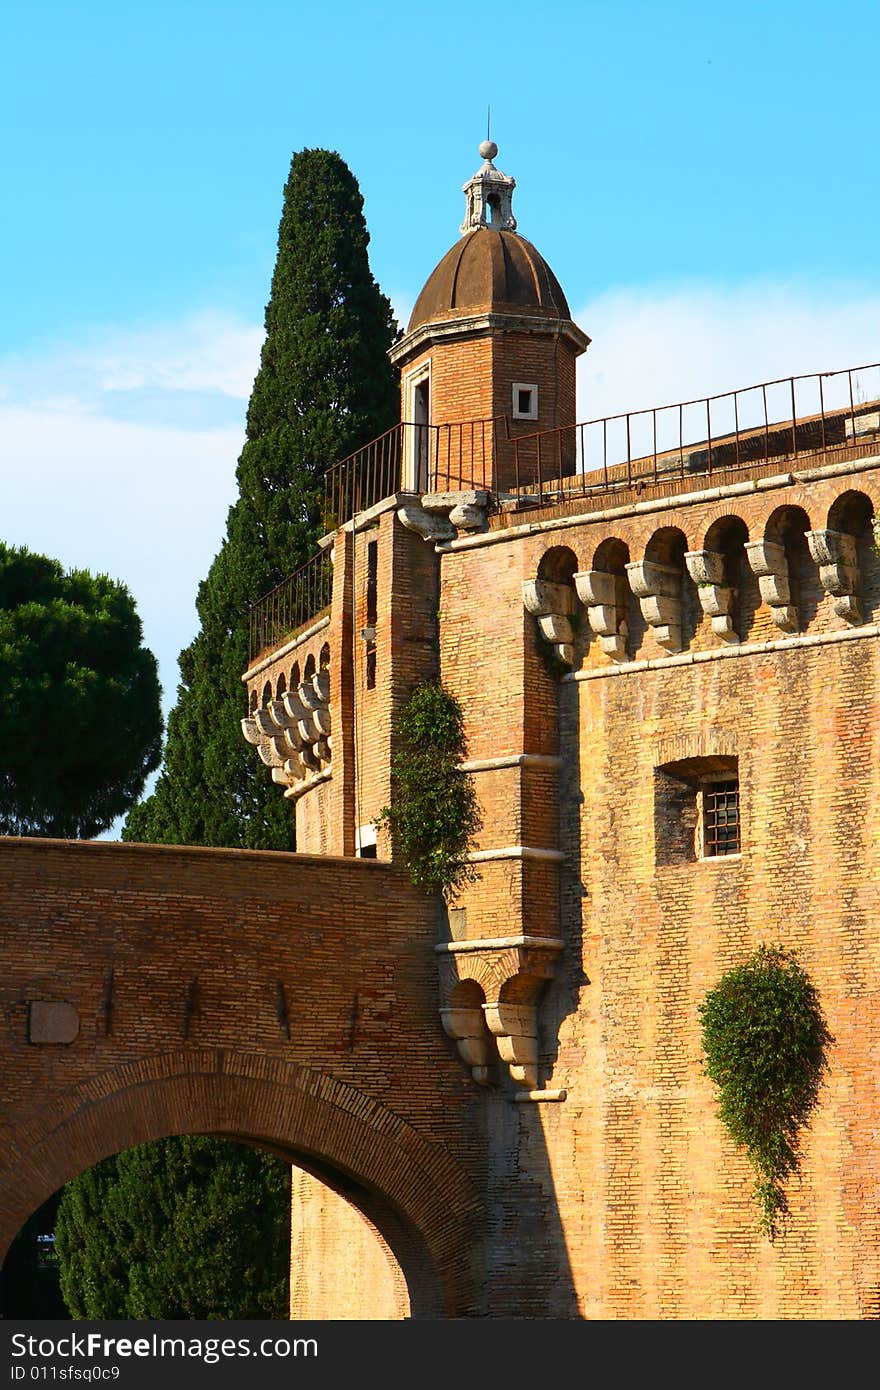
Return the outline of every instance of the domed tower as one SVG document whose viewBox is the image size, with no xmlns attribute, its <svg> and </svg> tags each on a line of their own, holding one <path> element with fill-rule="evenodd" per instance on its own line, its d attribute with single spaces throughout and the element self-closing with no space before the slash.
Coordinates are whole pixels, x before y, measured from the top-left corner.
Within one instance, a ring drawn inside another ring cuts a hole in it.
<svg viewBox="0 0 880 1390">
<path fill-rule="evenodd" d="M 497 145 L 488 139 L 478 149 L 485 163 L 463 187 L 467 206 L 460 238 L 436 266 L 417 299 L 404 338 L 392 349 L 391 358 L 401 368 L 402 419 L 407 422 L 403 486 L 418 492 L 477 487 L 499 492 L 533 480 L 536 445 L 513 448 L 509 440 L 539 433 L 544 437 L 544 477 L 564 476 L 574 471 L 575 362 L 591 341 L 573 321 L 561 286 L 537 248 L 517 232 L 511 204 L 515 180 L 494 167 Z"/>
</svg>

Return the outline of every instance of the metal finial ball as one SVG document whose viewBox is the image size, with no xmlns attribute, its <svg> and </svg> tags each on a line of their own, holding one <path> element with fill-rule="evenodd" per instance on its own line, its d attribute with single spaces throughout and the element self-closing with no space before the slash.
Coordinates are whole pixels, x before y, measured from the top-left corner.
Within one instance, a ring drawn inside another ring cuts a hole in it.
<svg viewBox="0 0 880 1390">
<path fill-rule="evenodd" d="M 488 139 L 480 143 L 479 149 L 479 153 L 482 158 L 488 160 L 494 159 L 498 152 L 497 144 L 493 141 Z"/>
</svg>

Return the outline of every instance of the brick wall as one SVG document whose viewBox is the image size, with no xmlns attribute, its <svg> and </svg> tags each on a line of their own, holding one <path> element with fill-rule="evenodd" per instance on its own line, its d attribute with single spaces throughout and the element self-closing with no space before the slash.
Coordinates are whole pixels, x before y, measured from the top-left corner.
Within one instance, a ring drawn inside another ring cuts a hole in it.
<svg viewBox="0 0 880 1390">
<path fill-rule="evenodd" d="M 407 1280 L 415 1312 L 430 1315 L 481 1308 L 480 1271 L 462 1257 L 481 1221 L 482 1147 L 473 1120 L 462 1121 L 473 1091 L 441 1029 L 437 1013 L 433 907 L 390 865 L 301 855 L 95 843 L 1 840 L 0 847 L 0 1010 L 3 1031 L 0 1127 L 0 1243 L 4 1248 L 28 1215 L 64 1182 L 102 1157 L 137 1143 L 172 1133 L 209 1132 L 250 1139 L 305 1165 L 365 1214 L 387 1242 Z M 73 1039 L 38 1043 L 32 1039 L 35 1003 L 75 1017 Z"/>
<path fill-rule="evenodd" d="M 441 561 L 442 675 L 463 701 L 472 758 L 559 753 L 558 772 L 528 764 L 474 773 L 484 821 L 478 849 L 556 844 L 565 856 L 559 866 L 486 862 L 457 928 L 474 937 L 550 929 L 557 900 L 565 951 L 541 1007 L 542 1085 L 567 1092 L 563 1103 L 522 1105 L 515 1159 L 507 1110 L 490 1104 L 491 1202 L 501 1233 L 486 1246 L 499 1309 L 513 1311 L 510 1240 L 528 1240 L 533 1292 L 563 1315 L 609 1318 L 859 1318 L 880 1314 L 880 1170 L 874 1138 L 880 1118 L 876 1058 L 880 1010 L 880 879 L 877 856 L 880 751 L 878 619 L 880 563 L 864 527 L 858 537 L 860 624 L 839 616 L 804 545 L 791 550 L 799 633 L 782 634 L 749 569 L 739 571 L 736 615 L 742 642 L 723 652 L 693 588 L 683 624 L 685 652 L 670 656 L 647 624 L 633 625 L 629 664 L 615 665 L 582 622 L 576 673 L 565 678 L 522 605 L 521 586 L 553 547 L 569 547 L 577 570 L 589 570 L 612 536 L 638 561 L 672 531 L 681 531 L 683 552 L 708 545 L 725 517 L 740 517 L 751 540 L 775 533 L 781 518 L 802 508 L 801 528 L 822 529 L 849 507 L 854 493 L 880 503 L 877 465 L 781 479 L 762 493 L 688 498 L 558 525 L 546 511 L 538 522 L 456 543 Z M 794 948 L 819 990 L 835 1041 L 831 1072 L 805 1143 L 802 1176 L 790 1185 L 791 1227 L 772 1247 L 758 1232 L 748 1166 L 716 1119 L 714 1092 L 702 1069 L 698 1004 L 722 973 L 763 941 Z M 670 845 L 656 769 L 680 759 L 731 756 L 738 759 L 743 824 L 741 855 L 701 860 Z M 561 1228 L 568 1258 L 564 1278 L 553 1284 Z"/>
</svg>

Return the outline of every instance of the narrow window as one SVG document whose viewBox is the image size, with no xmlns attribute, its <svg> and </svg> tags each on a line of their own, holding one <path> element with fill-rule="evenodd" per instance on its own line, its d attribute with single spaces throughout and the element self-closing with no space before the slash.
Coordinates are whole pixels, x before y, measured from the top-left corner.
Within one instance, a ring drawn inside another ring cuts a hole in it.
<svg viewBox="0 0 880 1390">
<path fill-rule="evenodd" d="M 377 839 L 376 828 L 374 824 L 359 826 L 356 833 L 357 845 L 357 857 L 377 859 Z"/>
<path fill-rule="evenodd" d="M 536 420 L 538 416 L 538 385 L 528 383 L 514 382 L 512 389 L 512 410 L 514 419 L 523 419 Z"/>
<path fill-rule="evenodd" d="M 414 490 L 421 493 L 429 490 L 429 433 L 430 411 L 430 380 L 426 377 L 415 385 L 413 395 L 414 440 L 413 445 L 413 480 Z"/>
<path fill-rule="evenodd" d="M 372 635 L 366 637 L 366 688 L 371 689 L 375 688 L 377 659 L 375 634 L 377 619 L 378 551 L 378 541 L 369 541 L 367 547 L 366 621 L 366 632 Z"/>
</svg>

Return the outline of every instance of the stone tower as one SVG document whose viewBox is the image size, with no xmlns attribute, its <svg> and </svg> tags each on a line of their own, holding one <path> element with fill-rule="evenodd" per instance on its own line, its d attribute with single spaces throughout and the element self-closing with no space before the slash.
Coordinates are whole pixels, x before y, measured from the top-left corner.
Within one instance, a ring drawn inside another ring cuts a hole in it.
<svg viewBox="0 0 880 1390">
<path fill-rule="evenodd" d="M 460 237 L 430 274 L 416 302 L 404 337 L 392 350 L 392 358 L 401 369 L 402 419 L 416 427 L 408 433 L 404 464 L 403 488 L 418 492 L 489 488 L 498 492 L 527 481 L 532 466 L 530 450 L 513 451 L 509 440 L 559 430 L 554 477 L 574 472 L 575 362 L 591 341 L 572 320 L 567 300 L 555 275 L 536 247 L 517 232 L 511 204 L 515 181 L 493 165 L 498 146 L 487 139 L 478 148 L 484 164 L 463 187 L 467 206 Z"/>
</svg>

